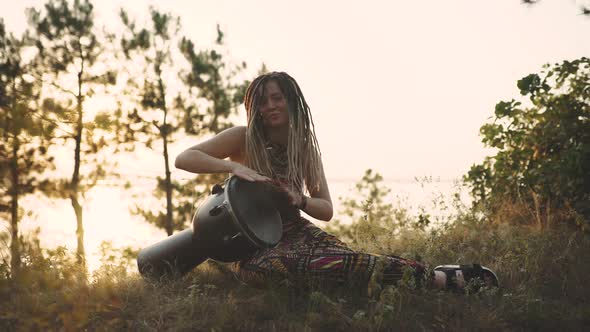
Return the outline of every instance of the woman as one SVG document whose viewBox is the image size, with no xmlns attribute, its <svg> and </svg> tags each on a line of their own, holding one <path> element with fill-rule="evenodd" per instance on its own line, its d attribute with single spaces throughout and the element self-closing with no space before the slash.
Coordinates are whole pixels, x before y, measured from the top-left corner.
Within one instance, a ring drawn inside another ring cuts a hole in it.
<svg viewBox="0 0 590 332">
<path fill-rule="evenodd" d="M 301 216 L 300 210 L 319 220 L 329 221 L 334 213 L 310 110 L 296 81 L 285 72 L 272 72 L 258 77 L 249 85 L 245 98 L 248 125 L 230 128 L 210 139 L 186 150 L 177 156 L 175 167 L 194 173 L 230 173 L 249 181 L 272 181 L 278 184 L 286 199 L 278 206 L 283 223 L 283 236 L 276 248 L 260 250 L 250 257 L 238 263 L 238 274 L 247 281 L 265 280 L 270 277 L 287 278 L 297 281 L 312 279 L 338 283 L 355 282 L 366 283 L 371 279 L 385 284 L 393 284 L 401 279 L 408 269 L 418 283 L 441 288 L 450 287 L 460 290 L 468 279 L 479 277 L 490 285 L 497 285 L 497 279 L 491 271 L 478 265 L 466 266 L 442 266 L 427 274 L 424 264 L 398 257 L 372 255 L 353 251 L 335 237 L 323 231 Z"/>
</svg>

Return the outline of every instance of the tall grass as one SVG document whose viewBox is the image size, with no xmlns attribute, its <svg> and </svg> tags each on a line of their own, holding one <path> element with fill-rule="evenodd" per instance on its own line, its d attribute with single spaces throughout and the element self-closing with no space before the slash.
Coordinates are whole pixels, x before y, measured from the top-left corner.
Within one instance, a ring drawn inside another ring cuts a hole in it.
<svg viewBox="0 0 590 332">
<path fill-rule="evenodd" d="M 479 262 L 495 270 L 500 278 L 501 288 L 466 294 L 461 294 L 416 287 L 411 278 L 406 278 L 397 285 L 370 291 L 360 286 L 333 288 L 312 287 L 303 290 L 288 284 L 270 284 L 257 288 L 246 285 L 237 280 L 227 266 L 212 262 L 204 263 L 187 275 L 177 280 L 162 282 L 146 282 L 135 271 L 133 253 L 104 246 L 102 267 L 91 275 L 87 275 L 77 267 L 74 256 L 62 248 L 51 250 L 41 249 L 34 236 L 23 241 L 23 267 L 12 277 L 6 259 L 0 266 L 0 330 L 107 330 L 137 330 L 141 331 L 180 330 L 310 331 L 337 330 L 387 331 L 392 330 L 580 330 L 590 323 L 590 288 L 586 284 L 590 269 L 590 236 L 558 221 L 560 214 L 553 215 L 551 225 L 538 228 L 538 220 L 506 215 L 486 216 L 470 209 L 462 209 L 442 226 L 434 228 L 424 227 L 416 216 L 372 231 L 370 219 L 362 219 L 365 225 L 356 229 L 350 245 L 357 250 L 417 258 L 433 267 L 439 264 Z M 351 231 L 342 226 L 331 231 L 337 232 Z"/>
</svg>

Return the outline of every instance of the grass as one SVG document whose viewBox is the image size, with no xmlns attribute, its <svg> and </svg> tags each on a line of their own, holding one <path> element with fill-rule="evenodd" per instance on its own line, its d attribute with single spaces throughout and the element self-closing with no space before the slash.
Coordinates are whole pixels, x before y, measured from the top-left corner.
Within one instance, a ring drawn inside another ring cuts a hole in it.
<svg viewBox="0 0 590 332">
<path fill-rule="evenodd" d="M 409 223 L 388 233 L 383 231 L 358 233 L 351 246 L 362 251 L 418 258 L 433 267 L 439 264 L 479 262 L 495 270 L 500 278 L 501 289 L 486 290 L 472 294 L 459 294 L 415 287 L 410 279 L 368 294 L 366 288 L 314 288 L 303 290 L 285 284 L 268 284 L 261 288 L 250 287 L 236 280 L 225 265 L 207 262 L 180 279 L 166 282 L 146 282 L 135 271 L 130 253 L 106 247 L 103 266 L 90 277 L 78 268 L 72 255 L 62 249 L 44 250 L 33 240 L 24 241 L 24 265 L 16 277 L 10 278 L 6 262 L 0 266 L 0 330 L 86 330 L 109 331 L 118 330 L 151 331 L 171 330 L 212 331 L 238 330 L 249 331 L 341 331 L 356 330 L 379 331 L 402 330 L 580 330 L 590 324 L 590 288 L 586 283 L 590 270 L 590 236 L 559 221 L 540 229 L 534 219 L 530 224 L 501 222 L 496 219 L 480 218 L 468 211 L 454 216 L 452 221 L 437 229 L 427 230 Z"/>
</svg>

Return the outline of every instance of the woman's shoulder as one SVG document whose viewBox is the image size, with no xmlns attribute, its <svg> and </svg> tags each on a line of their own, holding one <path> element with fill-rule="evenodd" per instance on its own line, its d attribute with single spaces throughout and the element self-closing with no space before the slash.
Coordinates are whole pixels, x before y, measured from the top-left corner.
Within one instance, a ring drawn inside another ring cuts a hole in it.
<svg viewBox="0 0 590 332">
<path fill-rule="evenodd" d="M 234 150 L 230 156 L 231 160 L 243 163 L 245 156 L 245 150 L 246 136 L 247 126 L 235 126 L 224 130 L 221 134 L 229 138 L 225 141 L 234 146 L 236 150 Z"/>
<path fill-rule="evenodd" d="M 235 134 L 245 134 L 247 130 L 247 126 L 236 126 L 225 129 L 224 131 L 221 132 L 225 132 Z"/>
<path fill-rule="evenodd" d="M 247 128 L 246 126 L 235 126 L 226 129 L 217 134 L 217 136 L 220 136 L 225 138 L 229 138 L 235 141 L 245 141 L 246 134 Z"/>
<path fill-rule="evenodd" d="M 243 154 L 245 139 L 246 127 L 242 126 L 238 126 L 234 127 L 228 128 L 218 133 L 214 136 L 188 149 L 194 149 L 199 150 L 211 156 L 222 159 L 228 157 L 239 158 L 239 156 Z"/>
</svg>

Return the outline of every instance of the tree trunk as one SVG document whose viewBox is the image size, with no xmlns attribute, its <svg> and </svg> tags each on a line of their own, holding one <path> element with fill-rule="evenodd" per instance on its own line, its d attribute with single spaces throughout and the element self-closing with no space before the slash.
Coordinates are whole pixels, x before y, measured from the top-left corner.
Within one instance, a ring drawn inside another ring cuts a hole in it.
<svg viewBox="0 0 590 332">
<path fill-rule="evenodd" d="M 19 218 L 18 213 L 19 207 L 18 203 L 19 197 L 19 188 L 20 184 L 18 164 L 18 152 L 20 148 L 20 142 L 18 138 L 17 123 L 12 123 L 13 132 L 12 153 L 12 159 L 10 163 L 11 182 L 12 182 L 10 190 L 11 202 L 11 225 L 10 229 L 11 233 L 11 242 L 10 246 L 11 258 L 11 274 L 13 278 L 18 274 L 20 267 L 20 251 L 18 226 Z M 15 112 L 17 103 L 16 94 L 16 81 L 13 77 L 12 85 L 13 93 L 11 112 Z"/>
<path fill-rule="evenodd" d="M 162 105 L 161 105 L 164 112 L 164 117 L 163 124 L 160 130 L 161 134 L 163 138 L 163 153 L 165 165 L 165 179 L 166 201 L 166 221 L 165 228 L 168 236 L 172 235 L 174 230 L 173 223 L 172 189 L 171 178 L 170 166 L 169 165 L 168 144 L 167 137 L 168 139 L 167 109 L 165 99 L 165 90 L 163 82 L 160 76 L 158 83 L 159 85 L 160 95 L 162 99 L 161 101 Z M 159 69 L 157 74 L 160 74 Z"/>
<path fill-rule="evenodd" d="M 71 196 L 71 202 L 76 216 L 77 226 L 76 232 L 77 240 L 77 261 L 80 265 L 84 266 L 86 265 L 85 256 L 84 238 L 83 215 L 83 210 L 81 205 L 78 200 L 77 193 L 73 193 Z"/>
<path fill-rule="evenodd" d="M 167 145 L 167 136 L 164 136 L 164 149 L 165 171 L 165 175 L 166 175 L 165 179 L 166 199 L 166 231 L 169 236 L 173 234 L 173 222 L 172 199 L 172 195 L 171 174 L 169 164 L 169 159 Z"/>
<path fill-rule="evenodd" d="M 78 74 L 78 84 L 77 107 L 77 123 L 75 139 L 75 162 L 74 169 L 71 181 L 71 191 L 70 198 L 76 216 L 77 226 L 76 232 L 77 240 L 77 262 L 81 265 L 85 267 L 86 263 L 85 258 L 84 237 L 83 216 L 83 210 L 79 200 L 80 165 L 81 163 L 81 146 L 83 126 L 82 98 L 81 91 L 82 79 L 81 81 L 82 70 Z"/>
<path fill-rule="evenodd" d="M 16 135 L 13 139 L 11 167 L 11 172 L 12 182 L 10 194 L 11 196 L 11 243 L 10 247 L 11 255 L 11 274 L 14 278 L 18 274 L 20 267 L 20 254 L 18 225 L 19 219 L 18 213 L 19 207 L 18 203 L 19 197 L 19 180 L 18 159 L 18 155 L 17 153 L 20 147 L 19 141 Z"/>
</svg>

